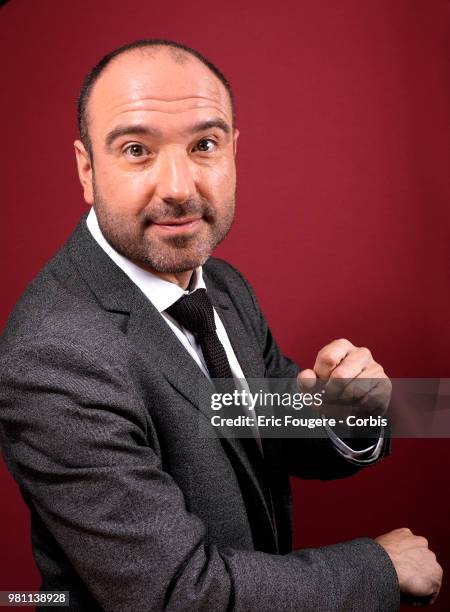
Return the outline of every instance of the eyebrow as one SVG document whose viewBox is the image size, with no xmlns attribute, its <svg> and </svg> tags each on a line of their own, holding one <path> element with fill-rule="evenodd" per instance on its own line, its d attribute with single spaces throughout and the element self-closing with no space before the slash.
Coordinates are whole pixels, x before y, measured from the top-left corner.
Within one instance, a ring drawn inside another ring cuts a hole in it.
<svg viewBox="0 0 450 612">
<path fill-rule="evenodd" d="M 134 135 L 147 135 L 156 137 L 161 136 L 160 130 L 146 126 L 142 125 L 128 125 L 123 126 L 119 126 L 110 131 L 107 135 L 105 141 L 106 147 L 110 148 L 114 141 L 123 136 Z"/>
<path fill-rule="evenodd" d="M 110 131 L 107 135 L 105 141 L 106 147 L 110 148 L 114 141 L 123 136 L 134 135 L 143 135 L 156 137 L 160 137 L 162 133 L 159 129 L 145 125 L 138 124 L 136 125 L 129 125 L 119 126 Z M 227 122 L 220 118 L 217 118 L 209 120 L 201 121 L 194 124 L 185 131 L 190 134 L 194 134 L 198 132 L 207 130 L 213 128 L 217 128 L 221 130 L 226 134 L 231 134 L 231 129 Z"/>
<path fill-rule="evenodd" d="M 195 133 L 201 131 L 207 130 L 213 128 L 217 128 L 222 130 L 226 134 L 230 134 L 231 130 L 230 126 L 223 119 L 219 118 L 215 118 L 215 119 L 203 121 L 194 124 L 188 131 L 191 133 Z"/>
</svg>

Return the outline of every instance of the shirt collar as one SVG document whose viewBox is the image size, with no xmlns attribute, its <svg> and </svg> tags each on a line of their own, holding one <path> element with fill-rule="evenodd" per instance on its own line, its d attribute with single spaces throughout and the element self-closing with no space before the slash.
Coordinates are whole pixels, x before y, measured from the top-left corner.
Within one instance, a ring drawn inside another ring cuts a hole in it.
<svg viewBox="0 0 450 612">
<path fill-rule="evenodd" d="M 92 206 L 86 221 L 88 228 L 93 237 L 99 245 L 105 252 L 116 264 L 138 287 L 152 303 L 160 313 L 168 308 L 184 295 L 191 293 L 197 289 L 202 288 L 206 288 L 203 277 L 202 266 L 195 268 L 193 273 L 195 276 L 191 284 L 191 291 L 184 290 L 177 285 L 168 281 L 164 280 L 152 273 L 138 266 L 133 262 L 119 253 L 111 246 L 102 233 L 93 207 Z"/>
</svg>

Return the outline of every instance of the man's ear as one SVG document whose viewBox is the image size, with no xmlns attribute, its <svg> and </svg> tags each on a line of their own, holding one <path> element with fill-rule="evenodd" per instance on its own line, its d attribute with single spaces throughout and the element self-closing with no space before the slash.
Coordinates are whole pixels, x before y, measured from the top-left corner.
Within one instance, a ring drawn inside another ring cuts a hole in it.
<svg viewBox="0 0 450 612">
<path fill-rule="evenodd" d="M 84 198 L 87 204 L 93 205 L 93 170 L 90 157 L 83 144 L 80 140 L 76 140 L 74 143 L 79 179 L 83 189 Z"/>
<path fill-rule="evenodd" d="M 235 128 L 234 130 L 233 137 L 233 148 L 234 154 L 236 157 L 237 151 L 237 140 L 239 136 L 240 133 L 238 129 Z"/>
</svg>

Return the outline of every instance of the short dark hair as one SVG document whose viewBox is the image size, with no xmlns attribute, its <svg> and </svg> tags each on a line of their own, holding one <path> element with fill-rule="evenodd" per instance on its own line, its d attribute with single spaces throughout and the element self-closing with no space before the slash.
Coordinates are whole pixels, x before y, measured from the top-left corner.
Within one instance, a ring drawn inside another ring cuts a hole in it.
<svg viewBox="0 0 450 612">
<path fill-rule="evenodd" d="M 222 83 L 225 87 L 229 95 L 231 104 L 233 123 L 235 118 L 234 103 L 234 99 L 230 83 L 219 69 L 210 61 L 199 52 L 192 48 L 172 40 L 164 39 L 140 39 L 117 48 L 106 55 L 89 71 L 84 80 L 79 94 L 77 115 L 80 138 L 89 154 L 92 158 L 92 146 L 88 131 L 88 125 L 87 106 L 92 89 L 95 83 L 103 71 L 113 59 L 129 51 L 150 47 L 168 47 L 174 49 L 183 51 L 200 60 Z"/>
</svg>

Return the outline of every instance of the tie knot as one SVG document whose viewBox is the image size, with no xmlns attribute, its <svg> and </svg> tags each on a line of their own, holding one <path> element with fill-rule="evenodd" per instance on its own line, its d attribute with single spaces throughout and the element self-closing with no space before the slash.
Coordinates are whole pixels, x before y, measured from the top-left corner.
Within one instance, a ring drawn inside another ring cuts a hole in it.
<svg viewBox="0 0 450 612">
<path fill-rule="evenodd" d="M 184 296 L 168 308 L 166 312 L 174 318 L 175 320 L 192 333 L 201 337 L 206 335 L 215 333 L 214 311 L 211 301 L 205 289 L 201 288 L 196 290 L 192 293 Z"/>
</svg>

